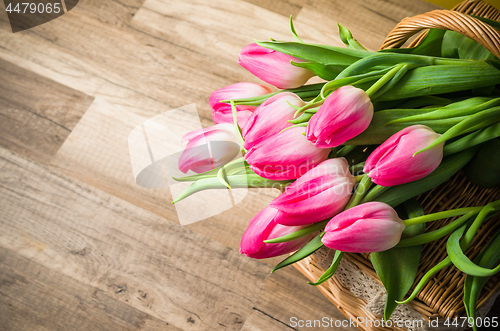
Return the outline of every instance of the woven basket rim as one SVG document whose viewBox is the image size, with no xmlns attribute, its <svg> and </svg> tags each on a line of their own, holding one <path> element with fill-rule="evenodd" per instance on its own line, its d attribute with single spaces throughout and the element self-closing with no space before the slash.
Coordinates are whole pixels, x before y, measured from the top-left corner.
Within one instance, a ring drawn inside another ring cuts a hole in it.
<svg viewBox="0 0 500 331">
<path fill-rule="evenodd" d="M 494 20 L 500 20 L 500 12 L 491 5 L 480 0 L 468 0 L 457 5 L 451 10 L 439 10 L 403 19 L 388 35 L 381 48 L 401 47 L 408 38 L 416 33 L 429 28 L 443 28 L 457 31 L 478 42 L 500 58 L 500 32 L 470 15 L 485 17 Z M 436 317 L 452 318 L 466 315 L 463 303 L 463 283 L 466 275 L 453 266 L 441 271 L 430 280 L 411 304 L 425 319 Z M 466 206 L 479 206 L 500 199 L 500 186 L 489 189 L 483 189 L 469 182 L 461 170 L 448 181 L 417 198 L 426 214 Z M 329 281 L 318 287 L 323 294 L 338 307 L 341 312 L 347 317 L 367 316 L 371 313 L 364 309 L 366 302 L 360 298 L 348 297 L 347 302 L 340 302 L 337 295 L 349 290 L 334 275 Z M 418 274 L 414 286 L 430 268 L 446 256 L 446 238 L 424 245 Z M 469 258 L 474 259 L 487 242 L 500 228 L 500 215 L 484 223 L 470 247 L 465 253 Z M 345 253 L 345 257 L 373 279 L 381 283 L 369 259 L 369 254 L 361 254 Z M 312 256 L 296 264 L 297 269 L 314 282 L 324 271 L 316 263 L 315 257 Z M 500 291 L 500 275 L 491 276 L 482 291 L 478 303 L 478 307 L 482 306 L 496 293 Z M 427 226 L 427 231 L 436 229 L 456 219 L 456 217 L 435 222 Z M 408 46 L 413 48 L 422 40 L 426 32 L 425 31 Z M 403 330 L 393 326 L 392 330 Z M 376 328 L 369 330 L 380 330 Z"/>
</svg>

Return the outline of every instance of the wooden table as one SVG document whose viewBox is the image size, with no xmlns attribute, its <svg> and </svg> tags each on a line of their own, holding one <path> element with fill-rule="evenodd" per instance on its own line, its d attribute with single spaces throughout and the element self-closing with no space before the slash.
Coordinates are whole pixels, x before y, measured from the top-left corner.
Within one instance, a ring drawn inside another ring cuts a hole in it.
<svg viewBox="0 0 500 331">
<path fill-rule="evenodd" d="M 437 8 L 429 3 L 412 0 L 246 0 L 126 0 L 116 1 L 82 0 L 75 8 L 60 18 L 29 30 L 12 34 L 2 2 L 0 11 L 0 330 L 288 330 L 293 316 L 298 320 L 343 319 L 341 314 L 292 267 L 269 274 L 276 259 L 269 261 L 252 260 L 238 253 L 239 240 L 252 216 L 271 201 L 276 192 L 251 192 L 242 203 L 218 216 L 187 226 L 180 226 L 168 190 L 141 188 L 134 182 L 126 138 L 133 128 L 154 116 L 180 106 L 195 103 L 205 126 L 211 125 L 211 112 L 207 99 L 213 90 L 241 81 L 259 81 L 236 63 L 238 51 L 255 38 L 290 39 L 287 20 L 292 13 L 299 34 L 305 41 L 339 45 L 336 22 L 343 24 L 368 48 L 375 49 L 399 19 Z"/>
</svg>

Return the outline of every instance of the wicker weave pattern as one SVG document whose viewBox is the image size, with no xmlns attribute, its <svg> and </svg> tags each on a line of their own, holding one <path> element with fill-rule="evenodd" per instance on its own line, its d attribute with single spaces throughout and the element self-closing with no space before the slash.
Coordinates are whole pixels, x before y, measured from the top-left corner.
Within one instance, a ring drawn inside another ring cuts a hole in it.
<svg viewBox="0 0 500 331">
<path fill-rule="evenodd" d="M 485 17 L 494 20 L 500 20 L 500 12 L 490 5 L 478 0 L 470 0 L 457 5 L 452 11 L 438 10 L 402 20 L 388 35 L 381 49 L 400 47 L 412 36 L 418 32 L 430 28 L 447 29 L 457 31 L 480 43 L 491 52 L 500 58 L 500 33 L 482 22 L 465 14 Z M 463 286 L 465 275 L 455 267 L 451 266 L 436 274 L 425 286 L 414 301 L 409 304 L 425 318 L 466 316 L 463 302 Z M 470 183 L 461 171 L 447 182 L 420 196 L 418 198 L 426 214 L 467 206 L 481 206 L 500 198 L 500 187 L 484 189 Z M 317 288 L 348 318 L 365 317 L 369 319 L 381 318 L 366 310 L 367 301 L 353 295 L 338 278 L 334 276 Z M 418 272 L 415 284 L 434 266 L 446 257 L 446 241 L 448 236 L 440 240 L 424 245 Z M 469 258 L 474 259 L 500 228 L 500 215 L 485 222 L 469 248 L 465 253 Z M 315 257 L 311 256 L 295 264 L 296 268 L 314 282 L 326 271 L 319 266 Z M 354 254 L 346 253 L 344 257 L 376 281 L 381 283 L 369 259 L 369 254 Z M 500 275 L 495 275 L 488 280 L 478 300 L 478 307 L 482 306 L 496 293 L 500 292 Z M 452 218 L 430 223 L 425 231 L 432 231 L 456 219 Z M 418 45 L 425 35 L 425 31 L 411 43 L 410 47 Z M 388 328 L 370 328 L 369 330 L 377 331 L 388 330 Z M 394 327 L 389 329 L 402 330 Z"/>
<path fill-rule="evenodd" d="M 401 46 L 413 35 L 422 30 L 432 28 L 450 30 L 458 32 L 469 38 L 477 41 L 497 57 L 500 58 L 500 32 L 490 26 L 475 18 L 458 12 L 445 10 L 437 10 L 427 13 L 404 19 L 391 31 L 382 45 L 380 49 L 397 48 Z"/>
</svg>

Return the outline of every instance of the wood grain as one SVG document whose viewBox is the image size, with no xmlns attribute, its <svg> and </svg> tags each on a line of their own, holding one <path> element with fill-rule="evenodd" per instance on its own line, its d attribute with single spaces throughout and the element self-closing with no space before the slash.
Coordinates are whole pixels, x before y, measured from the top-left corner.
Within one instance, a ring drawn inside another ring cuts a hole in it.
<svg viewBox="0 0 500 331">
<path fill-rule="evenodd" d="M 239 241 L 251 217 L 270 202 L 277 193 L 269 190 L 251 190 L 241 203 L 217 216 L 183 227 L 179 226 L 169 189 L 148 189 L 137 186 L 132 173 L 127 138 L 132 129 L 157 115 L 195 102 L 203 126 L 211 125 L 211 110 L 207 101 L 212 91 L 239 81 L 260 82 L 236 63 L 239 50 L 256 39 L 291 39 L 288 26 L 289 15 L 293 15 L 298 33 L 307 42 L 340 45 L 336 22 L 343 24 L 363 43 L 375 50 L 385 35 L 402 17 L 436 8 L 422 1 L 396 0 L 349 1 L 325 0 L 210 0 L 126 0 L 114 1 L 81 0 L 76 7 L 62 17 L 32 29 L 12 34 L 3 5 L 0 1 L 0 70 L 3 78 L 1 104 L 0 147 L 0 329 L 16 330 L 136 330 L 140 329 L 193 330 L 290 330 L 290 317 L 306 320 L 322 318 L 344 319 L 339 312 L 292 267 L 269 276 L 270 268 L 279 258 L 263 261 L 252 260 L 238 253 Z"/>
<path fill-rule="evenodd" d="M 263 290 L 259 300 L 252 313 L 248 318 L 242 330 L 248 331 L 259 330 L 302 330 L 311 329 L 316 330 L 327 329 L 331 329 L 330 325 L 334 325 L 337 320 L 343 321 L 347 319 L 322 295 L 317 295 L 317 290 L 307 283 L 302 275 L 294 268 L 286 268 L 277 271 L 270 276 Z M 306 328 L 305 326 L 308 320 L 313 322 L 318 320 L 316 327 Z M 358 329 L 351 327 L 343 327 L 342 330 L 348 330 L 353 331 Z M 311 287 L 315 290 L 311 292 Z"/>
<path fill-rule="evenodd" d="M 245 257 L 235 251 L 133 205 L 18 156 L 0 148 L 0 181 L 1 221 L 0 245 L 56 272 L 98 289 L 110 297 L 184 330 L 216 330 L 222 323 L 228 329 L 239 329 L 256 301 L 270 269 L 269 265 Z M 47 246 L 41 252 L 25 242 L 27 236 Z"/>
<path fill-rule="evenodd" d="M 279 14 L 289 17 L 291 15 L 295 16 L 299 13 L 303 6 L 306 2 L 306 0 L 280 0 L 276 1 L 256 0 L 245 0 L 245 1 Z"/>
<path fill-rule="evenodd" d="M 0 146 L 8 148 L 41 163 L 46 164 L 51 160 L 91 103 L 93 98 L 82 93 L 57 83 L 13 64 L 0 59 L 0 88 L 2 92 L 0 99 L 0 130 L 2 134 L 0 138 Z"/>
<path fill-rule="evenodd" d="M 364 46 L 370 50 L 377 50 L 386 36 L 401 19 L 408 16 L 412 16 L 438 8 L 438 6 L 422 1 L 377 0 L 367 1 L 363 0 L 341 1 L 343 0 L 314 0 L 306 3 L 298 16 L 297 22 L 314 26 L 321 32 L 317 37 L 321 38 L 324 43 L 330 43 L 338 45 L 342 45 L 338 36 L 338 30 L 337 23 L 341 24 L 352 32 L 353 36 Z"/>
<path fill-rule="evenodd" d="M 0 247 L 0 297 L 0 330 L 100 330 L 170 330 L 174 331 L 179 329 L 155 318 L 105 294 L 100 290 L 81 283 L 19 255 L 7 249 Z"/>
</svg>

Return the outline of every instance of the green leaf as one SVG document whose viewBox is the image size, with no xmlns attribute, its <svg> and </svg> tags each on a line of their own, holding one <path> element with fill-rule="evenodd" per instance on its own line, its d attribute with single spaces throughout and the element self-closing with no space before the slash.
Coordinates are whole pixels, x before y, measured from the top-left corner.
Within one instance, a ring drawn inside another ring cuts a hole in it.
<svg viewBox="0 0 500 331">
<path fill-rule="evenodd" d="M 491 134 L 485 134 L 485 139 L 495 137 L 482 145 L 476 157 L 470 162 L 467 165 L 464 169 L 465 174 L 470 181 L 475 184 L 485 188 L 491 188 L 500 185 L 500 139 L 496 138 L 496 137 L 500 136 L 500 123 L 497 124 L 488 128 L 479 131 L 481 131 L 496 128 Z"/>
<path fill-rule="evenodd" d="M 442 57 L 453 58 L 466 59 L 477 60 L 496 59 L 496 57 L 483 46 L 477 42 L 455 31 L 448 30 L 444 35 L 442 45 Z"/>
<path fill-rule="evenodd" d="M 438 29 L 430 29 L 422 42 L 418 46 L 411 48 L 403 48 L 387 49 L 379 51 L 381 52 L 388 52 L 410 54 L 422 55 L 433 56 L 441 56 L 441 48 L 443 37 L 446 31 Z"/>
<path fill-rule="evenodd" d="M 309 226 L 292 233 L 284 236 L 272 239 L 266 240 L 263 242 L 268 243 L 281 243 L 291 241 L 308 235 L 318 231 L 324 229 L 329 220 L 325 220 L 311 225 Z"/>
<path fill-rule="evenodd" d="M 486 60 L 484 61 L 498 70 L 500 70 L 500 61 L 496 59 L 488 59 Z"/>
<path fill-rule="evenodd" d="M 476 320 L 476 306 L 482 289 L 488 280 L 488 277 L 476 277 L 467 275 L 464 284 L 464 305 L 466 309 L 467 315 L 470 318 L 475 322 Z M 498 262 L 500 258 L 500 230 L 477 257 L 474 262 L 483 267 L 488 268 L 494 267 Z M 473 330 L 478 330 L 476 325 L 474 322 Z"/>
<path fill-rule="evenodd" d="M 500 264 L 494 268 L 486 268 L 474 263 L 463 253 L 462 248 L 460 244 L 460 240 L 465 230 L 465 226 L 462 227 L 453 232 L 451 236 L 448 238 L 446 247 L 448 255 L 453 264 L 460 270 L 468 275 L 480 277 L 487 277 L 492 276 L 500 272 Z M 500 241 L 496 247 L 496 248 L 500 248 Z M 498 259 L 496 259 L 494 266 L 498 263 Z"/>
<path fill-rule="evenodd" d="M 294 42 L 279 42 L 255 41 L 258 45 L 305 60 L 310 62 L 314 62 L 325 65 L 348 66 L 362 58 L 376 53 L 373 52 L 362 51 L 332 46 L 318 45 Z"/>
<path fill-rule="evenodd" d="M 303 42 L 298 36 L 294 27 L 292 15 L 291 14 L 289 22 L 290 26 L 290 29 L 293 37 L 296 42 L 300 42 L 303 43 Z"/>
<path fill-rule="evenodd" d="M 431 143 L 431 144 L 417 152 L 416 154 L 428 150 L 437 145 L 441 143 L 463 134 L 471 132 L 474 129 L 480 129 L 489 126 L 490 120 L 496 122 L 500 121 L 500 106 L 496 106 L 486 110 L 481 111 L 472 115 L 468 116 L 464 119 L 449 129 L 438 138 Z"/>
<path fill-rule="evenodd" d="M 386 203 L 394 207 L 409 199 L 427 191 L 445 182 L 469 162 L 476 153 L 478 149 L 473 147 L 464 151 L 444 158 L 440 165 L 429 175 L 422 179 L 409 183 L 392 187 L 373 200 Z"/>
<path fill-rule="evenodd" d="M 381 252 L 375 252 L 371 254 L 371 261 L 387 292 L 386 301 L 384 311 L 384 319 L 388 320 L 398 305 L 395 300 L 401 300 L 410 289 L 416 277 L 420 260 L 422 246 L 412 246 L 414 247 L 394 248 Z M 415 199 L 405 202 L 405 207 L 410 218 L 416 217 L 425 215 L 423 210 Z M 405 228 L 402 236 L 406 238 L 415 236 L 425 232 L 425 224 L 417 224 Z"/>
<path fill-rule="evenodd" d="M 363 132 L 357 136 L 346 142 L 346 144 L 355 145 L 365 145 L 382 144 L 384 141 L 397 132 L 409 126 L 416 124 L 426 125 L 438 133 L 443 133 L 456 124 L 460 122 L 463 118 L 455 118 L 445 119 L 437 121 L 433 120 L 422 120 L 399 123 L 396 121 L 400 118 L 412 117 L 428 113 L 433 111 L 433 108 L 424 108 L 422 109 L 388 109 L 375 112 L 369 127 Z"/>
<path fill-rule="evenodd" d="M 345 66 L 340 66 L 324 65 L 312 62 L 295 62 L 291 61 L 292 65 L 304 68 L 309 70 L 313 72 L 319 77 L 325 80 L 334 80 L 341 71 L 345 69 Z"/>
<path fill-rule="evenodd" d="M 284 187 L 290 183 L 290 181 L 276 181 L 263 178 L 254 173 L 252 174 L 230 175 L 226 177 L 227 183 L 233 188 L 267 187 L 277 188 L 280 187 Z M 221 182 L 219 178 L 215 177 L 201 179 L 194 182 L 190 185 L 180 194 L 175 199 L 172 203 L 178 202 L 197 192 L 210 189 L 227 189 L 227 186 Z"/>
<path fill-rule="evenodd" d="M 328 268 L 316 282 L 307 282 L 311 285 L 316 286 L 320 285 L 329 279 L 333 276 L 342 258 L 344 253 L 340 251 L 336 250 L 331 266 Z"/>
<path fill-rule="evenodd" d="M 324 246 L 321 240 L 321 234 L 319 234 L 304 246 L 293 254 L 275 266 L 271 273 L 272 273 L 282 268 L 295 263 L 309 256 L 322 247 Z"/>
<path fill-rule="evenodd" d="M 349 48 L 353 49 L 366 51 L 367 49 L 361 45 L 358 41 L 353 38 L 352 34 L 349 30 L 338 23 L 337 23 L 339 30 L 339 36 L 343 43 Z"/>
<path fill-rule="evenodd" d="M 427 120 L 438 120 L 456 117 L 472 115 L 480 111 L 496 106 L 500 106 L 500 98 L 493 99 L 488 97 L 473 97 L 462 100 L 440 107 L 434 108 L 432 111 L 417 115 L 399 118 L 386 124 L 424 121 Z"/>
<path fill-rule="evenodd" d="M 498 84 L 500 81 L 500 72 L 483 61 L 472 61 L 466 65 L 435 65 L 420 67 L 409 71 L 391 90 L 380 97 L 376 101 L 385 101 L 440 94 L 471 90 L 475 88 L 480 88 Z M 366 84 L 366 86 L 360 86 L 365 89 L 369 88 L 370 84 Z"/>
<path fill-rule="evenodd" d="M 398 247 L 407 247 L 411 246 L 424 244 L 433 241 L 437 240 L 445 236 L 455 230 L 469 220 L 469 219 L 476 214 L 473 212 L 469 212 L 458 219 L 434 231 L 429 232 L 414 236 L 414 237 L 403 239 L 395 246 Z"/>
</svg>

